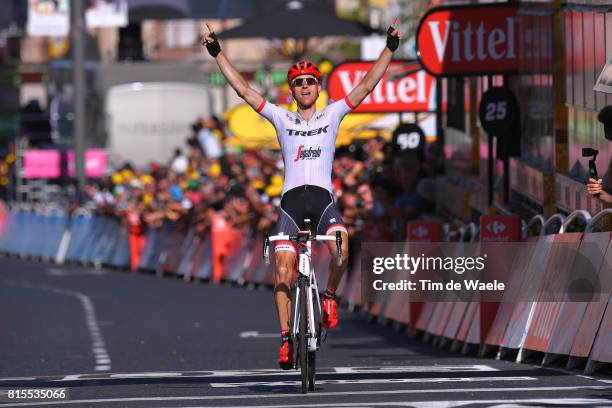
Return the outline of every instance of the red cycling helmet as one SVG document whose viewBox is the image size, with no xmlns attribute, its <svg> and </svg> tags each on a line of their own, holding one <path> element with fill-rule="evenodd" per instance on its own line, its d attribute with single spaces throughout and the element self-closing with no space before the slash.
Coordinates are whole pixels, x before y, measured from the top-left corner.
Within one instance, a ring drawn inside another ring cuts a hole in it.
<svg viewBox="0 0 612 408">
<path fill-rule="evenodd" d="M 295 77 L 302 75 L 313 75 L 320 83 L 320 72 L 316 65 L 311 62 L 307 60 L 305 60 L 296 63 L 289 68 L 287 78 L 290 85 L 292 81 Z"/>
</svg>

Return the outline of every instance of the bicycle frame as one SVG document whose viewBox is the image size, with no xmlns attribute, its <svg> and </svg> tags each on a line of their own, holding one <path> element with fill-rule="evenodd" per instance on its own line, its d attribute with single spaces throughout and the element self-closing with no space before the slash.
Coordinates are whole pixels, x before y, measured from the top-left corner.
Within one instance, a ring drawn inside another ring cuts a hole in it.
<svg viewBox="0 0 612 408">
<path fill-rule="evenodd" d="M 314 307 L 313 290 L 316 296 L 316 303 L 318 307 L 319 317 L 322 313 L 317 282 L 312 262 L 311 240 L 299 246 L 298 263 L 298 279 L 307 279 L 306 292 L 308 319 L 308 325 L 307 329 L 308 339 L 308 351 L 317 351 L 317 331 L 315 319 L 315 311 Z M 300 299 L 300 286 L 297 284 L 295 300 L 293 307 L 293 312 L 292 337 L 296 338 L 298 331 L 298 325 L 294 323 L 299 321 Z"/>
</svg>

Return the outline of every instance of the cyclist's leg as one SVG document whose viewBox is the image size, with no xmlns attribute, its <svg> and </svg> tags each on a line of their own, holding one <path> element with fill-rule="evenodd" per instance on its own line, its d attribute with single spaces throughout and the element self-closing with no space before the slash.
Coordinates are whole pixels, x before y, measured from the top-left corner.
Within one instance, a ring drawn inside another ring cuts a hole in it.
<svg viewBox="0 0 612 408">
<path fill-rule="evenodd" d="M 290 324 L 292 304 L 291 299 L 291 282 L 295 269 L 296 249 L 293 243 L 286 241 L 280 241 L 275 243 L 275 280 L 274 295 L 279 321 L 281 336 L 281 346 L 279 352 L 279 364 L 282 369 L 291 369 L 293 366 L 293 345 L 290 333 Z M 281 201 L 281 212 L 275 233 L 290 235 L 295 234 L 298 230 L 297 225 L 287 211 L 284 210 Z"/>
<path fill-rule="evenodd" d="M 295 261 L 296 257 L 295 248 L 290 242 L 279 242 L 275 247 L 275 275 L 274 296 L 278 314 L 281 331 L 290 330 L 291 302 L 291 282 L 295 267 Z"/>
<path fill-rule="evenodd" d="M 343 223 L 340 213 L 333 202 L 326 208 L 321 218 L 318 229 L 320 233 L 327 235 L 335 235 L 338 231 L 341 233 L 342 241 L 341 247 L 342 251 L 340 267 L 337 264 L 337 249 L 335 240 L 326 242 L 332 258 L 329 265 L 330 274 L 323 300 L 323 314 L 322 323 L 324 327 L 329 329 L 333 328 L 338 324 L 337 303 L 335 297 L 336 290 L 347 267 L 348 261 L 348 236 L 346 228 Z"/>
<path fill-rule="evenodd" d="M 275 247 L 275 285 L 274 294 L 280 326 L 281 345 L 279 351 L 278 361 L 281 368 L 287 370 L 293 368 L 294 358 L 293 343 L 291 337 L 290 328 L 291 310 L 292 306 L 291 297 L 291 282 L 295 261 L 295 250 L 293 246 L 290 242 L 279 242 Z"/>
<path fill-rule="evenodd" d="M 327 206 L 320 219 L 318 230 L 318 234 L 331 235 L 335 235 L 337 231 L 341 231 L 342 243 L 342 252 L 341 265 L 337 266 L 336 260 L 337 256 L 336 241 L 327 241 L 326 244 L 330 252 L 331 257 L 330 266 L 330 275 L 327 286 L 328 291 L 335 293 L 336 290 L 347 267 L 348 261 L 348 234 L 340 212 L 333 201 L 331 204 Z"/>
<path fill-rule="evenodd" d="M 342 248 L 341 265 L 337 266 L 336 260 L 337 256 L 336 243 L 332 241 L 325 242 L 328 248 L 332 259 L 330 261 L 330 275 L 327 286 L 327 290 L 334 294 L 347 268 L 348 260 L 348 236 L 345 227 L 344 230 L 341 230 L 342 241 L 341 248 Z M 328 234 L 329 235 L 335 235 L 335 231 Z"/>
</svg>

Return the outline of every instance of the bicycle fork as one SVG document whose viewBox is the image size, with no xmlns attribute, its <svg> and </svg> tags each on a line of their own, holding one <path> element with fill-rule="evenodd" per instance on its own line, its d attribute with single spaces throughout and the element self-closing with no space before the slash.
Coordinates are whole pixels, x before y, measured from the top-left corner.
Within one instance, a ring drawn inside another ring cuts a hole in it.
<svg viewBox="0 0 612 408">
<path fill-rule="evenodd" d="M 316 351 L 318 348 L 318 329 L 316 326 L 314 305 L 317 304 L 319 316 L 321 316 L 322 311 L 316 278 L 312 270 L 310 255 L 310 243 L 309 241 L 299 255 L 298 270 L 298 280 L 307 279 L 307 284 L 305 285 L 306 291 L 307 329 L 308 351 Z M 298 282 L 295 299 L 292 332 L 292 337 L 297 338 L 299 325 L 298 324 L 300 317 L 301 303 L 300 305 L 301 297 L 299 281 Z"/>
</svg>

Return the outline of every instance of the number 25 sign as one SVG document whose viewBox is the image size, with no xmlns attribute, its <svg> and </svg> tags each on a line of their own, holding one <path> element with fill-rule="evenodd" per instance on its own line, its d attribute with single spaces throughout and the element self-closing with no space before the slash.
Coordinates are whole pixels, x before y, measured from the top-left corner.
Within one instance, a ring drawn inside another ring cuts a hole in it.
<svg viewBox="0 0 612 408">
<path fill-rule="evenodd" d="M 479 108 L 479 116 L 481 124 L 485 131 L 491 135 L 499 137 L 504 137 L 512 128 L 513 123 L 519 119 L 519 110 L 517 102 L 511 90 L 506 87 L 491 87 L 483 94 Z"/>
</svg>

